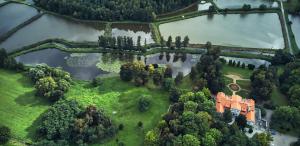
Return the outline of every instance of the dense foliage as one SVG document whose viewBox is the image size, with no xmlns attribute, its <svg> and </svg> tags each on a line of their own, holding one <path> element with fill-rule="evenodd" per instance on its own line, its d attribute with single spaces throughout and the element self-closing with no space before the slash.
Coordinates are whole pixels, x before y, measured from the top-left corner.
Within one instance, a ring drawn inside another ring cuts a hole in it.
<svg viewBox="0 0 300 146">
<path fill-rule="evenodd" d="M 255 100 L 269 100 L 273 89 L 274 83 L 276 83 L 277 77 L 277 70 L 271 67 L 267 68 L 263 67 L 260 67 L 260 68 L 254 71 L 250 78 L 251 80 L 251 88 L 252 86 L 251 95 Z"/>
<path fill-rule="evenodd" d="M 167 91 L 168 91 L 173 88 L 174 84 L 174 80 L 172 78 L 172 70 L 170 67 L 164 68 L 159 68 L 157 64 L 151 64 L 146 66 L 143 62 L 139 62 L 135 61 L 136 62 L 130 62 L 125 64 L 121 66 L 120 76 L 121 80 L 128 82 L 133 81 L 134 81 L 135 85 L 138 86 L 143 86 L 152 78 L 153 81 L 155 85 L 160 86 L 160 85 Z"/>
<path fill-rule="evenodd" d="M 11 137 L 11 132 L 9 128 L 5 126 L 0 126 L 0 145 L 6 144 L 9 140 Z"/>
<path fill-rule="evenodd" d="M 67 92 L 70 87 L 71 82 L 72 80 L 69 73 L 64 71 L 60 68 L 52 68 L 48 66 L 44 65 L 37 65 L 36 67 L 32 68 L 30 68 L 28 73 L 30 77 L 35 84 L 35 88 L 37 89 L 37 94 L 40 96 L 46 97 L 52 101 L 56 101 L 61 98 L 62 98 L 65 92 Z"/>
<path fill-rule="evenodd" d="M 294 61 L 294 59 L 295 59 L 293 55 L 292 55 L 288 52 L 284 51 L 281 49 L 280 49 L 276 51 L 275 55 L 272 59 L 271 61 L 272 65 L 284 65 L 290 62 Z"/>
<path fill-rule="evenodd" d="M 139 36 L 135 45 L 132 37 L 120 37 L 122 36 L 115 37 L 99 36 L 98 42 L 99 46 L 105 48 L 109 48 L 117 50 L 125 50 L 130 51 L 134 50 L 135 51 L 141 51 L 145 52 L 147 45 L 146 47 L 147 42 L 143 42 L 145 43 L 142 47 L 141 42 L 141 37 Z"/>
<path fill-rule="evenodd" d="M 204 87 L 208 87 L 212 93 L 216 93 L 223 90 L 222 89 L 225 87 L 225 82 L 222 75 L 221 70 L 222 65 L 219 59 L 220 51 L 218 48 L 213 48 L 210 43 L 208 43 L 207 48 L 207 53 L 202 56 L 196 66 L 196 70 L 192 69 L 193 73 L 193 78 L 195 78 L 194 82 L 197 82 L 197 88 L 201 90 Z M 195 74 L 196 72 L 196 76 Z"/>
<path fill-rule="evenodd" d="M 215 113 L 215 106 L 213 101 L 205 88 L 204 90 L 195 93 L 191 92 L 186 92 L 181 95 L 178 101 L 171 105 L 169 111 L 164 115 L 162 119 L 159 123 L 156 128 L 147 132 L 145 138 L 145 145 L 150 146 L 162 145 L 179 146 L 241 146 L 239 145 L 248 146 L 259 146 L 261 143 L 270 142 L 270 138 L 263 142 L 264 139 L 259 138 L 264 136 L 258 135 L 251 139 L 247 138 L 243 131 L 238 128 L 236 124 L 229 125 L 225 122 L 223 117 L 219 114 Z"/>
<path fill-rule="evenodd" d="M 36 5 L 45 9 L 56 12 L 60 14 L 72 16 L 79 19 L 98 20 L 112 21 L 121 20 L 128 20 L 145 21 L 149 21 L 153 20 L 156 16 L 156 14 L 160 14 L 176 10 L 187 6 L 197 1 L 198 0 L 62 0 L 34 0 Z"/>
<path fill-rule="evenodd" d="M 98 110 L 96 107 L 92 106 L 87 107 L 85 110 L 80 107 L 76 101 L 60 100 L 54 104 L 42 117 L 42 122 L 39 127 L 38 134 L 42 140 L 35 145 L 51 145 L 51 143 L 55 144 L 64 143 L 65 145 L 70 144 L 81 145 L 85 143 L 90 143 L 114 136 L 116 132 L 116 129 L 111 120 L 106 116 L 102 110 Z"/>
<path fill-rule="evenodd" d="M 280 76 L 279 80 L 280 84 L 280 88 L 282 92 L 288 96 L 290 103 L 293 106 L 300 108 L 300 69 L 300 62 L 292 62 L 288 64 L 287 64 L 284 69 L 284 73 Z"/>
<path fill-rule="evenodd" d="M 149 109 L 151 105 L 151 101 L 150 101 L 149 97 L 143 96 L 138 100 L 138 108 L 140 112 L 144 112 L 148 110 Z"/>
<path fill-rule="evenodd" d="M 296 107 L 284 106 L 280 106 L 282 107 L 278 107 L 274 112 L 272 116 L 271 122 L 270 126 L 273 128 L 282 132 L 288 132 L 294 130 L 292 131 L 300 132 L 299 123 L 300 125 L 300 116 L 299 109 L 295 108 Z"/>
<path fill-rule="evenodd" d="M 0 49 L 0 68 L 9 69 L 19 71 L 23 71 L 24 69 L 24 65 L 21 63 L 16 62 L 16 60 L 12 57 L 8 56 L 8 55 L 5 49 Z"/>
</svg>

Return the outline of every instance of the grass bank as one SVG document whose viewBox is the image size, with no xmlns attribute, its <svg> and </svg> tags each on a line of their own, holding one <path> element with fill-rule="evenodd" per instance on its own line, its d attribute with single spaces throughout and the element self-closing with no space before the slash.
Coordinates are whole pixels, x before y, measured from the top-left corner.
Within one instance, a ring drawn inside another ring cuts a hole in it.
<svg viewBox="0 0 300 146">
<path fill-rule="evenodd" d="M 0 69 L 0 101 L 1 99 L 0 106 L 0 124 L 7 126 L 12 130 L 13 141 L 17 140 L 22 143 L 29 142 L 34 138 L 34 134 L 36 130 L 40 115 L 48 109 L 49 103 L 41 98 L 35 96 L 35 90 L 32 83 L 27 77 L 20 73 L 16 73 L 12 71 L 9 71 Z M 16 142 L 11 142 L 13 146 Z"/>
<path fill-rule="evenodd" d="M 109 77 L 103 79 L 103 84 L 98 87 L 92 87 L 89 82 L 80 81 L 76 81 L 74 85 L 70 89 L 70 91 L 65 95 L 69 99 L 76 99 L 81 105 L 86 106 L 91 104 L 104 109 L 111 118 L 118 124 L 124 124 L 124 129 L 118 133 L 116 137 L 119 141 L 123 142 L 127 145 L 134 146 L 142 145 L 145 133 L 146 132 L 151 129 L 154 128 L 161 118 L 161 115 L 167 111 L 169 104 L 168 97 L 168 93 L 161 90 L 150 84 L 145 87 L 136 87 L 131 83 L 127 83 L 120 80 L 119 77 Z M 149 110 L 143 113 L 138 110 L 137 104 L 138 100 L 142 96 L 148 96 L 151 100 L 151 106 Z M 118 145 L 114 139 L 102 144 L 105 145 Z M 141 129 L 136 126 L 139 121 L 143 122 L 143 128 Z"/>
</svg>

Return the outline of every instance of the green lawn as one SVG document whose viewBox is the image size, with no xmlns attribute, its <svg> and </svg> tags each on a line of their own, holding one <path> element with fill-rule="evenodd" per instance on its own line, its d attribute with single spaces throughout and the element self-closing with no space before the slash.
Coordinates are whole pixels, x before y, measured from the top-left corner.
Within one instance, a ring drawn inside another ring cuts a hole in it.
<svg viewBox="0 0 300 146">
<path fill-rule="evenodd" d="M 26 141 L 32 139 L 36 129 L 37 120 L 40 115 L 47 110 L 49 104 L 46 100 L 42 100 L 42 98 L 36 97 L 34 96 L 35 92 L 30 80 L 22 74 L 4 70 L 0 70 L 0 102 L 0 124 L 7 126 L 12 130 L 13 138 L 17 139 L 21 141 Z"/>
<path fill-rule="evenodd" d="M 243 89 L 247 90 L 251 90 L 251 81 L 249 80 L 237 80 L 237 84 Z"/>
<path fill-rule="evenodd" d="M 238 75 L 242 78 L 247 79 L 249 79 L 252 74 L 253 71 L 251 70 L 245 69 L 238 67 L 233 67 L 228 65 L 224 65 L 223 63 L 222 67 L 223 67 L 222 71 L 223 75 L 233 74 L 234 75 Z"/>
<path fill-rule="evenodd" d="M 161 118 L 162 114 L 166 113 L 169 105 L 168 97 L 168 93 L 152 87 L 136 87 L 131 83 L 127 83 L 120 80 L 119 77 L 112 77 L 108 78 L 103 78 L 104 83 L 99 87 L 91 87 L 90 83 L 82 81 L 76 81 L 69 92 L 65 95 L 69 99 L 75 99 L 84 106 L 91 105 L 91 104 L 104 109 L 107 114 L 118 124 L 124 124 L 124 130 L 120 131 L 116 137 L 117 138 L 124 143 L 129 146 L 137 146 L 142 145 L 145 132 L 155 127 Z M 143 96 L 143 95 L 151 97 L 151 108 L 146 112 L 142 113 L 138 111 L 137 104 L 139 97 Z M 137 128 L 137 122 L 142 121 L 145 127 L 142 129 Z M 111 140 L 103 145 L 116 145 L 115 140 Z M 117 112 L 114 115 L 113 112 Z"/>
<path fill-rule="evenodd" d="M 274 86 L 273 91 L 271 95 L 271 99 L 275 105 L 282 106 L 288 105 L 288 101 L 285 95 L 284 96 L 276 86 L 275 88 Z"/>
<path fill-rule="evenodd" d="M 191 90 L 193 89 L 194 84 L 191 80 L 189 75 L 188 75 L 184 77 L 181 83 L 181 84 L 178 85 L 178 88 L 182 89 Z"/>
</svg>

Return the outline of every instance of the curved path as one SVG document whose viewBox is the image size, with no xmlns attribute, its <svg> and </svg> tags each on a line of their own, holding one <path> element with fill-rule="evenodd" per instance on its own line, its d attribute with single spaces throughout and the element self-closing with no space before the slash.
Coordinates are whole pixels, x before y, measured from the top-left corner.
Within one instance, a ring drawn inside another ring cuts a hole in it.
<svg viewBox="0 0 300 146">
<path fill-rule="evenodd" d="M 237 75 L 230 74 L 228 75 L 224 75 L 227 77 L 233 80 L 233 83 L 231 83 L 227 85 L 230 90 L 231 90 L 233 95 L 236 95 L 236 93 L 242 90 L 246 90 L 244 89 L 243 89 L 237 84 L 237 80 L 244 80 L 249 81 L 249 79 L 244 79 Z M 239 90 L 237 91 L 232 90 L 229 86 L 232 84 L 234 84 L 238 86 L 239 88 Z"/>
</svg>

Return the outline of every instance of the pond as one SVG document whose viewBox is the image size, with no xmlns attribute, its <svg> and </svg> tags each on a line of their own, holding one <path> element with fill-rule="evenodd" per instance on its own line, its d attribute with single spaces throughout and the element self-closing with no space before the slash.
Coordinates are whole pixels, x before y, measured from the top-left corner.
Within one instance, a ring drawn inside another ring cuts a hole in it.
<svg viewBox="0 0 300 146">
<path fill-rule="evenodd" d="M 201 3 L 199 4 L 198 5 L 198 11 L 209 10 L 209 7 L 213 5 L 210 3 Z"/>
<path fill-rule="evenodd" d="M 195 65 L 201 56 L 199 55 L 186 54 L 184 61 L 180 56 L 175 57 L 175 53 L 167 54 L 156 54 L 145 56 L 139 57 L 131 55 L 117 54 L 88 53 L 71 53 L 65 52 L 55 49 L 46 49 L 34 52 L 33 52 L 16 57 L 16 60 L 25 64 L 28 65 L 46 64 L 53 67 L 61 67 L 65 70 L 71 73 L 74 78 L 84 80 L 90 80 L 100 75 L 106 75 L 109 73 L 119 73 L 121 65 L 127 62 L 135 60 L 140 60 L 146 64 L 159 64 L 160 66 L 164 66 L 169 65 L 173 70 L 173 76 L 175 77 L 179 72 L 183 72 L 186 76 L 190 71 L 191 66 Z"/>
<path fill-rule="evenodd" d="M 19 30 L 6 40 L 0 44 L 0 47 L 5 48 L 9 52 L 13 51 L 21 47 L 35 43 L 44 40 L 52 38 L 60 38 L 65 39 L 71 41 L 97 41 L 99 36 L 104 34 L 104 25 L 97 23 L 84 23 L 65 19 L 56 16 L 45 14 L 40 18 Z"/>
<path fill-rule="evenodd" d="M 204 44 L 209 41 L 214 45 L 231 46 L 237 47 L 260 48 L 265 48 L 280 49 L 284 48 L 284 40 L 283 36 L 280 22 L 279 17 L 276 13 L 267 13 L 263 14 L 249 14 L 245 15 L 235 14 L 220 15 L 206 16 L 200 16 L 193 18 L 162 24 L 159 27 L 161 33 L 165 40 L 171 35 L 173 39 L 177 36 L 183 37 L 188 35 L 190 39 L 190 43 L 195 44 Z"/>
<path fill-rule="evenodd" d="M 65 70 L 69 72 L 72 76 L 73 77 L 77 79 L 88 80 L 92 79 L 95 77 L 100 74 L 107 74 L 107 72 L 105 72 L 97 68 L 96 65 L 99 59 L 99 54 L 95 53 L 83 54 L 75 54 L 59 51 L 61 50 L 53 49 L 48 49 L 44 50 L 33 52 L 17 57 L 16 58 L 17 61 L 23 63 L 27 65 L 35 65 L 44 63 L 52 67 L 61 67 Z"/>
<path fill-rule="evenodd" d="M 292 16 L 294 15 L 289 15 L 289 19 L 292 23 L 291 27 L 295 37 L 296 42 L 298 47 L 300 47 L 300 16 L 298 15 Z"/>
<path fill-rule="evenodd" d="M 108 53 L 104 54 L 100 53 L 71 53 L 65 52 L 55 49 L 46 49 L 34 52 L 33 52 L 16 57 L 16 60 L 23 63 L 27 65 L 35 65 L 43 63 L 53 67 L 61 67 L 65 70 L 71 73 L 72 77 L 82 80 L 91 80 L 98 76 L 105 76 L 111 74 L 109 73 L 115 74 L 119 73 L 121 65 L 125 63 L 130 61 L 139 60 L 143 62 L 148 65 L 151 64 L 157 64 L 163 67 L 169 66 L 173 71 L 173 78 L 181 71 L 185 75 L 189 74 L 192 66 L 196 65 L 199 60 L 201 56 L 200 54 L 191 54 L 159 53 L 145 56 L 141 56 L 121 54 L 112 54 Z M 264 65 L 264 64 L 269 65 L 270 63 L 266 61 L 257 59 L 249 59 L 226 57 L 221 57 L 227 60 L 235 60 L 236 62 L 241 61 L 241 63 L 249 64 L 253 64 L 257 66 Z"/>
<path fill-rule="evenodd" d="M 271 63 L 265 60 L 257 59 L 240 58 L 232 57 L 228 57 L 223 56 L 219 57 L 225 59 L 228 64 L 229 60 L 235 61 L 236 63 L 240 62 L 241 64 L 243 63 L 247 66 L 248 64 L 252 64 L 255 65 L 256 69 L 257 68 L 262 65 L 265 65 L 267 68 L 270 64 L 271 66 Z"/>
<path fill-rule="evenodd" d="M 146 41 L 147 45 L 148 44 L 154 43 L 149 25 L 150 24 L 146 24 L 128 23 L 113 23 L 112 26 L 112 36 L 114 37 L 123 36 L 132 37 L 135 44 L 136 44 L 138 36 L 141 36 L 141 44 L 144 45 Z"/>
<path fill-rule="evenodd" d="M 6 33 L 10 30 L 24 22 L 29 19 L 38 14 L 38 11 L 35 9 L 29 6 L 21 4 L 14 3 L 10 3 L 0 7 L 0 36 Z"/>
<path fill-rule="evenodd" d="M 231 9 L 235 9 L 242 8 L 244 4 L 250 4 L 251 6 L 251 8 L 259 8 L 259 6 L 263 4 L 267 6 L 267 7 L 271 7 L 275 8 L 278 7 L 278 3 L 273 1 L 274 0 L 213 0 L 214 2 L 219 8 L 224 9 L 226 8 Z"/>
</svg>

